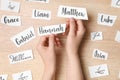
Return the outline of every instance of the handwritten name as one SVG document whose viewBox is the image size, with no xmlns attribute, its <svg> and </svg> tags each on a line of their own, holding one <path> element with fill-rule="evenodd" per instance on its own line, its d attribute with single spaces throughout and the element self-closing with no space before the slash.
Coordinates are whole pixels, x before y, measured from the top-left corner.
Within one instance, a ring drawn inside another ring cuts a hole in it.
<svg viewBox="0 0 120 80">
<path fill-rule="evenodd" d="M 109 26 L 113 26 L 114 22 L 115 23 L 117 16 L 110 15 L 101 13 L 98 13 L 98 19 L 97 23 L 103 25 Z"/>
<path fill-rule="evenodd" d="M 21 52 L 12 54 L 8 56 L 11 64 L 14 64 L 20 62 L 29 60 L 33 59 L 33 57 L 32 50 L 28 50 Z"/>
<path fill-rule="evenodd" d="M 13 62 L 19 61 L 31 58 L 31 56 L 27 56 L 27 58 L 24 54 L 23 52 L 23 54 L 19 54 L 14 56 L 15 55 L 10 55 L 9 58 L 12 59 L 12 63 Z"/>
<path fill-rule="evenodd" d="M 43 27 L 39 27 L 39 34 L 42 35 L 55 34 L 65 32 L 65 30 L 66 24 L 62 24 L 58 25 L 55 25 Z"/>
<path fill-rule="evenodd" d="M 112 23 L 113 23 L 113 20 L 109 18 L 111 17 L 109 16 L 108 15 L 106 19 L 104 16 L 105 15 L 101 15 L 101 22 Z"/>
<path fill-rule="evenodd" d="M 20 37 L 22 38 L 16 38 L 15 40 L 18 45 L 23 44 L 21 43 L 25 42 L 30 39 L 34 36 L 34 34 L 31 30 L 30 33 L 23 36 Z"/>
<path fill-rule="evenodd" d="M 62 14 L 67 15 L 73 15 L 77 17 L 80 16 L 84 17 L 86 15 L 84 13 L 79 11 L 76 9 L 72 9 L 68 10 L 68 8 L 62 8 Z"/>
<path fill-rule="evenodd" d="M 9 23 L 13 23 L 21 21 L 18 19 L 20 18 L 10 19 L 9 19 L 6 15 L 4 18 L 4 22 L 5 24 Z"/>
<path fill-rule="evenodd" d="M 35 38 L 35 34 L 34 29 L 35 28 L 31 27 L 22 32 L 11 38 L 11 39 L 17 47 L 19 47 L 24 44 Z"/>
<path fill-rule="evenodd" d="M 20 76 L 21 77 L 17 79 L 19 80 L 27 80 L 28 76 L 24 76 L 24 74 L 23 72 Z"/>
<path fill-rule="evenodd" d="M 108 54 L 104 52 L 97 49 L 95 49 L 93 53 L 93 57 L 97 59 L 107 60 Z"/>
<path fill-rule="evenodd" d="M 88 19 L 86 8 L 73 7 L 67 6 L 61 6 L 63 5 L 59 6 L 58 12 L 58 16 L 61 17 L 70 18 L 68 17 L 73 17 L 77 19 L 89 20 Z"/>
</svg>

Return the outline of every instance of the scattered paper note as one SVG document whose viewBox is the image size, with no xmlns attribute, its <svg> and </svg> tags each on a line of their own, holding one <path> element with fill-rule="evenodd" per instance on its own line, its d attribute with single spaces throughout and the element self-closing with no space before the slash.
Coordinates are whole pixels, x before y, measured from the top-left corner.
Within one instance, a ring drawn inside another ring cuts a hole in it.
<svg viewBox="0 0 120 80">
<path fill-rule="evenodd" d="M 38 2 L 44 3 L 48 3 L 50 1 L 48 0 L 25 0 L 27 1 Z"/>
<path fill-rule="evenodd" d="M 11 39 L 16 46 L 19 47 L 22 45 L 23 45 L 28 42 L 35 38 L 36 37 L 35 34 L 34 29 L 35 28 L 31 27 L 18 34 L 12 37 Z"/>
<path fill-rule="evenodd" d="M 58 14 L 59 17 L 71 18 L 72 17 L 78 19 L 88 20 L 88 16 L 87 13 L 86 8 L 82 8 L 76 7 L 65 6 L 61 5 L 60 7 L 59 5 Z"/>
<path fill-rule="evenodd" d="M 103 40 L 103 36 L 102 32 L 92 32 L 91 35 L 91 39 L 92 41 Z"/>
<path fill-rule="evenodd" d="M 1 10 L 3 10 L 13 12 L 19 12 L 20 6 L 20 2 L 17 2 L 9 0 L 1 0 Z"/>
<path fill-rule="evenodd" d="M 13 79 L 14 80 L 32 80 L 32 74 L 30 70 L 22 72 L 19 73 L 16 73 L 12 75 Z"/>
<path fill-rule="evenodd" d="M 25 51 L 11 54 L 8 56 L 10 63 L 11 64 L 13 64 L 25 61 L 30 60 L 34 59 L 33 58 L 33 55 L 32 50 L 27 50 Z"/>
<path fill-rule="evenodd" d="M 21 26 L 21 17 L 19 16 L 11 16 L 3 15 L 1 19 L 1 23 L 5 24 L 9 26 Z"/>
<path fill-rule="evenodd" d="M 115 23 L 117 16 L 109 15 L 101 13 L 98 13 L 98 19 L 97 23 L 101 25 L 112 26 L 113 26 L 114 22 Z"/>
<path fill-rule="evenodd" d="M 117 31 L 115 39 L 115 41 L 120 42 L 120 31 Z"/>
<path fill-rule="evenodd" d="M 111 6 L 113 7 L 120 8 L 120 0 L 112 0 Z"/>
<path fill-rule="evenodd" d="M 94 49 L 93 54 L 93 58 L 97 59 L 106 60 L 107 60 L 108 56 L 108 53 L 105 52 L 97 49 Z"/>
<path fill-rule="evenodd" d="M 45 10 L 40 10 L 34 9 L 32 13 L 32 18 L 37 19 L 41 19 L 50 20 L 51 18 L 51 11 Z"/>
<path fill-rule="evenodd" d="M 0 80 L 7 80 L 8 75 L 6 74 L 2 74 L 4 75 L 0 75 Z"/>
<path fill-rule="evenodd" d="M 40 36 L 52 34 L 56 34 L 65 32 L 66 28 L 66 24 L 61 24 L 57 25 L 45 26 L 40 27 L 39 26 L 38 33 Z"/>
<path fill-rule="evenodd" d="M 105 76 L 109 75 L 109 73 L 108 69 L 107 64 L 101 64 L 103 65 L 91 66 L 89 68 L 90 77 L 93 78 L 98 77 Z"/>
</svg>

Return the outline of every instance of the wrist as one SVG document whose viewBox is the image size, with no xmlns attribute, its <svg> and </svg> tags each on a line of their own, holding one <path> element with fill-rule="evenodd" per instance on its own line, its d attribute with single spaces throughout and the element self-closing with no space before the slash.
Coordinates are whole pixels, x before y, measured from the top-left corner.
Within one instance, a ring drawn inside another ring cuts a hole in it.
<svg viewBox="0 0 120 80">
<path fill-rule="evenodd" d="M 54 80 L 55 76 L 55 74 L 56 68 L 51 67 L 53 68 L 49 68 L 45 67 L 43 75 L 43 80 Z M 48 67 L 49 67 L 49 66 L 48 65 Z"/>
</svg>

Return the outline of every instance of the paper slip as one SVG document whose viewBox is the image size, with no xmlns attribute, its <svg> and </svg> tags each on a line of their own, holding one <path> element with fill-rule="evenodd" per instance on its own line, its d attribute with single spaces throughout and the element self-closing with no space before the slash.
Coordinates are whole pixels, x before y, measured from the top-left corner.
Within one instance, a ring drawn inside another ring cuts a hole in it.
<svg viewBox="0 0 120 80">
<path fill-rule="evenodd" d="M 61 5 L 60 7 L 59 5 L 58 14 L 59 17 L 71 18 L 72 17 L 78 19 L 88 20 L 88 17 L 86 8 L 82 8 L 76 7 L 65 6 Z"/>
</svg>

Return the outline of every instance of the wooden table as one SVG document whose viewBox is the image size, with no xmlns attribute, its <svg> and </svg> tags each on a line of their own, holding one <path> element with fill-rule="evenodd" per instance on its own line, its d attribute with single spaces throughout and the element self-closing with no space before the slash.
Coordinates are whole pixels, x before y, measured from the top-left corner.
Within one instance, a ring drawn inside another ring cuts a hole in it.
<svg viewBox="0 0 120 80">
<path fill-rule="evenodd" d="M 120 70 L 120 59 L 119 61 L 120 53 L 120 43 L 114 41 L 115 36 L 118 29 L 119 31 L 120 27 L 120 9 L 111 7 L 111 0 L 49 0 L 51 1 L 47 4 L 48 3 L 43 3 L 29 2 L 22 0 L 16 0 L 22 3 L 21 4 L 20 13 L 13 13 L 5 11 L 0 11 L 0 17 L 1 19 L 2 15 L 16 15 L 21 16 L 22 20 L 22 26 L 20 27 L 13 27 L 7 26 L 1 23 L 0 24 L 0 74 L 8 74 L 8 80 L 12 80 L 12 74 L 15 73 L 24 71 L 29 70 L 31 70 L 33 75 L 33 80 L 41 80 L 42 74 L 44 69 L 44 65 L 42 60 L 36 49 L 36 47 L 39 41 L 39 36 L 38 36 L 33 40 L 22 46 L 18 48 L 16 47 L 10 39 L 11 37 L 28 28 L 32 26 L 34 26 L 36 34 L 37 34 L 37 30 L 39 26 L 50 25 L 56 24 L 65 23 L 66 19 L 64 18 L 57 17 L 57 13 L 59 5 L 73 6 L 78 7 L 83 7 L 87 8 L 89 19 L 88 21 L 85 21 L 85 26 L 87 30 L 87 31 L 84 37 L 82 44 L 80 48 L 80 56 L 83 69 L 86 80 L 118 80 L 118 74 Z M 8 55 L 14 53 L 23 51 L 28 49 L 32 49 L 34 54 L 34 59 L 32 60 L 19 63 L 11 65 L 9 62 Z M 58 54 L 57 55 L 58 59 L 57 64 L 57 79 L 60 80 L 66 80 L 66 74 L 65 76 L 66 66 L 66 56 L 65 52 L 61 49 L 57 49 Z M 89 74 L 88 67 L 89 66 L 98 65 L 101 64 L 108 64 L 109 71 L 110 75 L 108 76 L 96 78 L 91 79 Z M 97 17 L 98 13 L 102 13 L 114 15 L 118 16 L 118 17 L 113 27 L 108 27 L 100 25 L 97 24 Z M 51 10 L 52 12 L 52 18 L 50 21 L 44 20 L 36 20 L 31 18 L 32 16 L 32 10 L 34 9 Z M 92 56 L 93 50 L 96 49 L 96 48 L 104 51 L 109 53 L 108 58 L 108 60 L 101 60 L 93 59 Z M 90 38 L 90 33 L 94 31 L 102 31 L 104 36 L 104 40 L 100 41 L 91 41 Z"/>
</svg>

